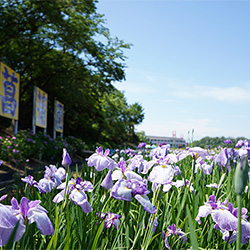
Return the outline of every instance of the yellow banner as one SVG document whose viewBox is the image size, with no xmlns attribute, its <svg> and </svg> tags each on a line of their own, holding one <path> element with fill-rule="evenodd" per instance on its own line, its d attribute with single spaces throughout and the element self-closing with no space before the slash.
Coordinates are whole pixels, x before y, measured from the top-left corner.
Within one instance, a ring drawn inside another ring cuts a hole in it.
<svg viewBox="0 0 250 250">
<path fill-rule="evenodd" d="M 0 97 L 1 101 L 0 102 L 0 115 L 11 119 L 18 120 L 19 106 L 19 102 L 20 80 L 20 75 L 3 63 L 1 61 L 0 70 Z"/>
<path fill-rule="evenodd" d="M 36 87 L 36 108 L 35 125 L 43 128 L 47 128 L 47 110 L 48 98 L 48 94 L 40 89 L 41 88 Z"/>
<path fill-rule="evenodd" d="M 58 101 L 55 101 L 55 120 L 56 124 L 55 129 L 57 132 L 63 133 L 63 129 L 64 113 L 64 105 Z"/>
</svg>

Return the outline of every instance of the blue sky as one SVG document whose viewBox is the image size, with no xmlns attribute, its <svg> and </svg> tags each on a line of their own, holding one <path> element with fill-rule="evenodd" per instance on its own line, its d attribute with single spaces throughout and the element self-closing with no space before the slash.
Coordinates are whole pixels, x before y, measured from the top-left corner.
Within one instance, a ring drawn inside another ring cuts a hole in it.
<svg viewBox="0 0 250 250">
<path fill-rule="evenodd" d="M 176 137 L 184 136 L 187 140 L 188 132 L 194 128 L 194 140 L 198 140 L 206 136 L 214 137 L 218 136 L 233 137 L 243 136 L 250 139 L 250 5 L 250 1 L 192 1 L 178 0 L 174 1 L 160 0 L 100 0 L 97 4 L 97 12 L 105 15 L 106 22 L 105 26 L 110 30 L 112 36 L 133 44 L 130 50 L 124 50 L 124 54 L 128 57 L 126 61 L 126 81 L 114 83 L 115 87 L 124 92 L 129 104 L 137 102 L 143 106 L 145 114 L 144 122 L 136 127 L 136 131 L 145 131 L 146 135 L 165 136 L 172 136 L 172 131 L 176 131 Z"/>
</svg>

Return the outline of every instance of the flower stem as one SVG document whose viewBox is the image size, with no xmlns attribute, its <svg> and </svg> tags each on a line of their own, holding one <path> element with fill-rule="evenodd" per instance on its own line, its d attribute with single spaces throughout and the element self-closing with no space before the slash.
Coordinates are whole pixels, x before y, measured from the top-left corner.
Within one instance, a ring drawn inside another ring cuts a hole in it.
<svg viewBox="0 0 250 250">
<path fill-rule="evenodd" d="M 238 231 L 237 238 L 236 249 L 239 250 L 241 249 L 241 211 L 242 207 L 241 200 L 242 197 L 240 196 L 243 196 L 238 194 L 237 196 L 238 212 Z"/>
<path fill-rule="evenodd" d="M 124 201 L 124 205 L 123 209 L 125 210 L 123 210 L 125 218 L 126 218 L 126 223 L 128 220 L 128 216 L 130 208 L 130 206 L 131 202 L 129 201 Z"/>
</svg>

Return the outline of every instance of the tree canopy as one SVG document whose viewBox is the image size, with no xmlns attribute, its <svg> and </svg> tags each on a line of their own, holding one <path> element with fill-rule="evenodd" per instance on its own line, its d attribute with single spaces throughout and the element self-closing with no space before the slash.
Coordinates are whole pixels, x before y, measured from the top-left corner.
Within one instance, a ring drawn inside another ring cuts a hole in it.
<svg viewBox="0 0 250 250">
<path fill-rule="evenodd" d="M 134 133 L 134 125 L 139 124 L 144 119 L 143 108 L 137 103 L 128 106 L 124 94 L 120 92 L 113 86 L 112 82 L 125 80 L 125 60 L 124 49 L 129 49 L 131 45 L 117 38 L 112 38 L 109 31 L 105 26 L 104 15 L 98 14 L 96 6 L 97 1 L 93 0 L 84 1 L 77 0 L 0 0 L 0 49 L 1 61 L 19 73 L 21 78 L 19 127 L 22 129 L 31 128 L 32 114 L 33 87 L 37 86 L 48 93 L 48 132 L 52 131 L 53 123 L 53 103 L 55 98 L 65 105 L 65 113 L 64 132 L 84 139 L 88 142 L 95 142 L 101 138 L 112 139 L 118 135 L 117 131 L 122 131 L 121 138 L 128 141 Z"/>
<path fill-rule="evenodd" d="M 132 104 L 133 105 L 128 105 L 125 97 L 123 92 L 121 92 L 115 89 L 109 94 L 104 94 L 102 101 L 102 107 L 103 117 L 104 117 L 102 126 L 99 129 L 99 136 L 102 141 L 111 141 L 117 144 L 122 144 L 122 142 L 132 142 L 136 140 L 136 136 L 134 130 L 134 125 L 141 123 L 144 117 L 143 109 L 140 104 L 136 103 Z"/>
<path fill-rule="evenodd" d="M 218 146 L 225 147 L 232 147 L 234 148 L 236 144 L 239 140 L 248 140 L 248 139 L 244 137 L 230 138 L 232 137 L 227 138 L 223 136 L 221 137 L 208 137 L 208 136 L 193 142 L 192 144 L 194 147 L 197 146 L 204 148 L 209 148 L 207 147 L 213 148 L 220 147 Z M 228 139 L 232 140 L 230 144 L 223 143 Z"/>
</svg>

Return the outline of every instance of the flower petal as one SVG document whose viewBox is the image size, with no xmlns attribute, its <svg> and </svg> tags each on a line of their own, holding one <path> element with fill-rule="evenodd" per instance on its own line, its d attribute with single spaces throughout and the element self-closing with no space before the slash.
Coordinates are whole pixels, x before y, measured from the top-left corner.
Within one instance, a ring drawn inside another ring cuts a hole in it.
<svg viewBox="0 0 250 250">
<path fill-rule="evenodd" d="M 80 205 L 84 203 L 87 199 L 87 197 L 84 191 L 83 190 L 79 190 L 75 188 L 74 191 L 73 189 L 69 196 L 69 200 L 70 198 L 75 204 Z"/>
<path fill-rule="evenodd" d="M 174 169 L 169 165 L 163 166 L 165 165 L 156 165 L 158 166 L 154 167 L 149 175 L 148 179 L 152 182 L 154 182 L 160 184 L 167 184 L 171 182 L 174 176 Z"/>
<path fill-rule="evenodd" d="M 200 218 L 202 217 L 206 217 L 212 212 L 212 208 L 211 207 L 207 205 L 202 205 L 204 206 L 200 206 L 199 209 L 197 217 L 194 219 L 199 223 L 197 224 L 201 224 Z"/>
<path fill-rule="evenodd" d="M 216 209 L 217 210 L 213 210 L 211 214 L 213 220 L 220 228 L 220 229 L 229 231 L 233 231 L 237 229 L 238 219 L 232 214 L 228 210 Z"/>
<path fill-rule="evenodd" d="M 12 213 L 10 209 L 9 209 L 5 206 L 1 204 L 0 205 L 0 247 L 4 246 L 7 242 L 15 226 L 18 221 L 18 218 Z M 15 237 L 14 241 L 18 241 L 21 238 L 25 231 L 25 226 L 21 220 L 18 227 Z"/>
<path fill-rule="evenodd" d="M 143 195 L 137 194 L 136 196 L 135 194 L 135 199 L 143 206 L 144 210 L 150 213 L 151 214 L 152 214 L 156 213 L 157 209 L 153 206 L 147 195 Z"/>
<path fill-rule="evenodd" d="M 36 224 L 42 235 L 53 235 L 54 233 L 54 229 L 52 224 L 49 218 L 46 213 L 38 209 L 34 210 L 29 211 L 28 215 L 28 219 L 30 224 L 34 222 L 36 222 Z"/>
<path fill-rule="evenodd" d="M 131 201 L 132 197 L 132 189 L 129 189 L 127 186 L 127 181 L 123 179 L 118 181 L 117 181 L 113 187 L 112 186 L 111 192 L 111 196 L 115 198 L 115 199 L 122 200 Z"/>
</svg>

